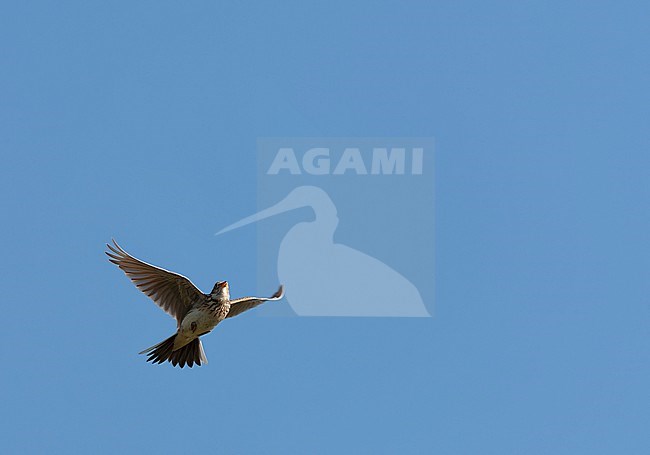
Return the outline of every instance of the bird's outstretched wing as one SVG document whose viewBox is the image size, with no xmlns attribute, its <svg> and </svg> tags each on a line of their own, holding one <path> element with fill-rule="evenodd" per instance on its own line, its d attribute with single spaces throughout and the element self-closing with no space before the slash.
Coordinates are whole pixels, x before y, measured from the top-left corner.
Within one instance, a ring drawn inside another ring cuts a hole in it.
<svg viewBox="0 0 650 455">
<path fill-rule="evenodd" d="M 235 299 L 230 301 L 231 306 L 226 318 L 234 317 L 267 301 L 271 301 L 280 300 L 284 295 L 283 285 L 280 285 L 278 291 L 272 296 L 268 298 L 254 297 L 246 297 Z"/>
<path fill-rule="evenodd" d="M 113 245 L 107 244 L 109 251 L 105 251 L 110 261 L 118 266 L 139 289 L 148 296 L 162 309 L 176 319 L 179 324 L 194 301 L 203 298 L 203 294 L 188 278 L 141 261 L 128 254 L 113 239 Z"/>
</svg>

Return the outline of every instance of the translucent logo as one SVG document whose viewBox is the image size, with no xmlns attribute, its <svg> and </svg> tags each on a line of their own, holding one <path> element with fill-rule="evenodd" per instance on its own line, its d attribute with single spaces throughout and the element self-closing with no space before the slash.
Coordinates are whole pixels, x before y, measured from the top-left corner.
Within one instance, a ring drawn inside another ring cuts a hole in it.
<svg viewBox="0 0 650 455">
<path fill-rule="evenodd" d="M 433 238 L 434 207 L 433 202 L 433 143 L 431 139 L 409 138 L 274 138 L 258 140 L 258 211 L 222 229 L 221 235 L 254 223 L 258 231 L 258 281 L 261 288 L 266 288 L 279 281 L 286 286 L 286 308 L 267 306 L 266 314 L 313 316 L 429 317 L 433 309 Z"/>
</svg>

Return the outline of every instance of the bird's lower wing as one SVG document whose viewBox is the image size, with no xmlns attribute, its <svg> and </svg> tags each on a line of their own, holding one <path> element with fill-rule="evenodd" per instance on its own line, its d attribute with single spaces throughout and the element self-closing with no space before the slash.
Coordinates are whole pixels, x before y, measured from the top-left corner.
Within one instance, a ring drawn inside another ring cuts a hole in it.
<svg viewBox="0 0 650 455">
<path fill-rule="evenodd" d="M 279 289 L 275 294 L 268 298 L 256 297 L 247 297 L 231 300 L 230 305 L 231 303 L 230 309 L 226 317 L 227 318 L 234 317 L 267 301 L 273 301 L 282 299 L 284 295 L 283 285 L 280 285 Z"/>
<path fill-rule="evenodd" d="M 158 306 L 180 322 L 187 312 L 192 303 L 202 298 L 203 294 L 190 280 L 183 276 L 146 263 L 130 255 L 113 240 L 113 245 L 107 245 L 109 251 L 106 252 L 110 261 L 118 266 L 140 290 L 152 299 Z"/>
</svg>

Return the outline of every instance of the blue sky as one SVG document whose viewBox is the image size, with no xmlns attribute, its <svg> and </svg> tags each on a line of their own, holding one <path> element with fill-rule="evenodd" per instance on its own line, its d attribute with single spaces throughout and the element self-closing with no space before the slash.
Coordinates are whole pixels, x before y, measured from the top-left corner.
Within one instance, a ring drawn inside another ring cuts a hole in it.
<svg viewBox="0 0 650 455">
<path fill-rule="evenodd" d="M 293 2 L 240 5 L 143 1 L 139 2 L 5 2 L 0 8 L 0 172 L 3 328 L 0 332 L 0 447 L 6 453 L 147 452 L 292 453 L 599 454 L 648 452 L 650 370 L 648 252 L 650 184 L 647 7 L 631 2 Z M 218 229 L 256 211 L 256 138 L 277 136 L 436 137 L 436 317 L 428 319 L 238 317 L 205 338 L 209 366 L 191 370 L 149 365 L 136 352 L 171 334 L 175 323 L 144 297 L 103 256 L 104 243 L 114 237 L 136 256 L 187 275 L 203 290 L 227 276 L 236 295 L 256 292 L 255 233 L 253 228 L 226 242 L 213 235 Z"/>
</svg>

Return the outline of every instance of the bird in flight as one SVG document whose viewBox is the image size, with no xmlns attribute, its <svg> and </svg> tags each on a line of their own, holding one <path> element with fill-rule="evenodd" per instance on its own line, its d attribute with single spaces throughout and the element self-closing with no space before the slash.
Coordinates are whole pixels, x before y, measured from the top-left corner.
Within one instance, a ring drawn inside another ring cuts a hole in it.
<svg viewBox="0 0 650 455">
<path fill-rule="evenodd" d="M 190 368 L 195 364 L 199 366 L 207 361 L 200 338 L 211 331 L 224 319 L 234 317 L 267 301 L 279 300 L 284 296 L 282 284 L 274 295 L 268 298 L 256 297 L 245 297 L 231 300 L 228 281 L 217 281 L 209 295 L 202 293 L 188 278 L 144 262 L 130 255 L 113 240 L 113 245 L 107 244 L 109 261 L 117 265 L 138 288 L 149 297 L 162 309 L 177 320 L 177 332 L 165 340 L 139 353 L 148 355 L 147 361 L 155 363 L 171 362 L 173 366 L 183 367 L 187 364 Z"/>
</svg>

